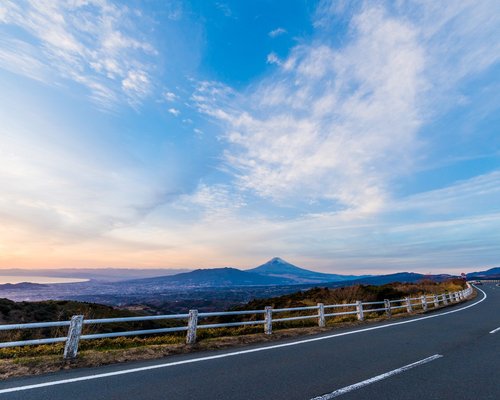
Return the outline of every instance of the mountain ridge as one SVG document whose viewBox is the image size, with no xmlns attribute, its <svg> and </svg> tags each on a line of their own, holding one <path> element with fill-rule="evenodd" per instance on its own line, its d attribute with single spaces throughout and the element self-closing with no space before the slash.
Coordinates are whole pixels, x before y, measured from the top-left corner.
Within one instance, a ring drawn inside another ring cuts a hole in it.
<svg viewBox="0 0 500 400">
<path fill-rule="evenodd" d="M 221 267 L 223 268 L 202 269 L 198 269 L 188 272 L 173 275 L 139 279 L 129 280 L 121 282 L 119 284 L 128 284 L 132 283 L 145 284 L 179 284 L 187 286 L 206 287 L 244 286 L 249 286 L 286 285 L 293 284 L 292 280 L 284 278 L 264 276 L 230 267 Z"/>
<path fill-rule="evenodd" d="M 467 279 L 500 279 L 500 267 L 494 267 L 484 271 L 479 271 L 468 273 L 466 275 Z"/>
<path fill-rule="evenodd" d="M 315 283 L 330 282 L 345 281 L 359 278 L 365 276 L 347 275 L 323 273 L 309 270 L 304 268 L 298 267 L 278 257 L 275 257 L 260 266 L 245 271 L 265 276 L 286 278 L 291 280 L 298 284 L 305 283 Z"/>
</svg>

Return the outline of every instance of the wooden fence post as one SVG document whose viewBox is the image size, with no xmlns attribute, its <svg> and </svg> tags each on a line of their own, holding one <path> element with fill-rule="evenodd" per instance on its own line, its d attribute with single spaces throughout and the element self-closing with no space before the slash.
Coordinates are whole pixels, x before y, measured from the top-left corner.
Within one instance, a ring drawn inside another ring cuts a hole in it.
<svg viewBox="0 0 500 400">
<path fill-rule="evenodd" d="M 325 327 L 325 320 L 324 309 L 324 305 L 323 303 L 319 303 L 317 304 L 318 308 L 318 326 L 321 327 Z"/>
<path fill-rule="evenodd" d="M 393 316 L 392 315 L 391 305 L 390 300 L 386 299 L 384 301 L 386 315 L 389 317 Z"/>
<path fill-rule="evenodd" d="M 422 295 L 420 299 L 421 299 L 421 302 L 423 311 L 427 311 L 428 307 L 427 303 L 427 299 L 425 295 Z"/>
<path fill-rule="evenodd" d="M 363 321 L 364 319 L 364 313 L 362 301 L 356 301 L 356 306 L 357 316 L 358 320 Z"/>
<path fill-rule="evenodd" d="M 446 305 L 448 304 L 447 294 L 445 292 L 443 295 L 443 304 Z"/>
<path fill-rule="evenodd" d="M 410 313 L 413 311 L 413 310 L 410 297 L 406 297 L 405 300 L 406 300 L 406 304 L 407 312 Z"/>
<path fill-rule="evenodd" d="M 192 344 L 196 343 L 197 330 L 198 318 L 198 310 L 189 310 L 188 325 L 187 327 L 186 344 L 192 345 Z"/>
<path fill-rule="evenodd" d="M 265 318 L 264 329 L 264 333 L 268 335 L 272 334 L 272 309 L 274 309 L 270 306 L 266 306 L 265 309 Z"/>
<path fill-rule="evenodd" d="M 78 352 L 78 348 L 81 334 L 83 325 L 83 315 L 74 315 L 71 319 L 69 328 L 63 356 L 65 360 L 72 359 L 76 358 Z"/>
<path fill-rule="evenodd" d="M 437 295 L 434 295 L 433 298 L 434 304 L 434 308 L 440 307 L 439 306 L 439 299 Z"/>
</svg>

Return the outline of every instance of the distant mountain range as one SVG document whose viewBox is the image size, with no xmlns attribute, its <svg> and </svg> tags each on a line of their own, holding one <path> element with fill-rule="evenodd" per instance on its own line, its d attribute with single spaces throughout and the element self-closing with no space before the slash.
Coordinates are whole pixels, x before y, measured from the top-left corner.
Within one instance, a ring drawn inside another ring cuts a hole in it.
<svg viewBox="0 0 500 400">
<path fill-rule="evenodd" d="M 200 307 L 211 307 L 215 304 L 220 305 L 221 301 L 229 306 L 256 298 L 265 298 L 304 291 L 318 286 L 332 288 L 357 285 L 381 285 L 394 282 L 411 283 L 426 279 L 441 281 L 457 276 L 447 275 L 426 275 L 409 272 L 400 272 L 392 274 L 367 276 L 331 274 L 308 270 L 291 264 L 280 258 L 273 258 L 264 264 L 248 270 L 241 270 L 234 268 L 199 269 L 175 274 L 160 269 L 147 271 L 159 275 L 152 277 L 141 277 L 139 280 L 133 271 L 123 270 L 124 276 L 114 277 L 110 275 L 118 270 L 106 269 L 99 279 L 92 279 L 86 282 L 39 284 L 25 283 L 0 285 L 0 296 L 18 301 L 26 301 L 56 299 L 76 300 L 122 306 L 132 304 L 147 304 L 160 305 L 164 302 L 177 307 L 178 303 L 195 304 Z M 469 279 L 499 278 L 500 268 L 493 269 L 468 274 Z M 93 272 L 84 270 L 83 274 Z"/>
<path fill-rule="evenodd" d="M 466 274 L 468 280 L 469 279 L 473 280 L 482 279 L 500 279 L 500 267 L 496 267 L 485 271 L 474 272 Z"/>
<path fill-rule="evenodd" d="M 149 278 L 129 280 L 120 282 L 121 285 L 127 285 L 136 284 L 148 286 L 167 286 L 171 285 L 187 287 L 216 287 L 249 286 L 289 285 L 310 284 L 316 284 L 330 282 L 338 282 L 362 278 L 366 276 L 362 276 L 330 274 L 315 272 L 295 266 L 285 261 L 277 257 L 270 260 L 266 263 L 258 267 L 244 271 L 234 268 L 228 268 L 198 269 L 193 271 L 167 276 L 160 276 Z"/>
<path fill-rule="evenodd" d="M 100 277 L 105 278 L 81 283 L 55 284 L 38 285 L 26 283 L 15 285 L 0 285 L 1 292 L 22 291 L 37 293 L 52 293 L 58 290 L 65 293 L 92 294 L 123 295 L 147 293 L 168 293 L 181 290 L 202 289 L 220 289 L 260 287 L 295 287 L 300 290 L 320 285 L 329 287 L 348 286 L 359 284 L 381 285 L 394 282 L 415 282 L 425 279 L 431 279 L 435 281 L 442 281 L 455 276 L 445 274 L 439 275 L 426 275 L 409 272 L 404 272 L 382 275 L 347 275 L 323 273 L 302 268 L 291 264 L 280 258 L 276 257 L 257 267 L 247 270 L 241 270 L 234 268 L 227 268 L 199 269 L 187 272 L 149 277 L 137 279 L 137 275 L 127 270 L 119 270 L 126 273 L 118 279 L 112 279 L 112 269 L 105 269 Z M 500 278 L 500 268 L 493 268 L 487 271 L 483 271 L 467 274 L 468 279 L 495 278 Z M 148 270 L 147 274 L 165 272 L 162 270 Z M 87 270 L 78 276 L 83 276 L 91 271 Z"/>
<path fill-rule="evenodd" d="M 320 273 L 295 266 L 280 258 L 276 257 L 255 268 L 243 271 L 235 268 L 200 269 L 189 272 L 168 276 L 161 276 L 150 278 L 129 280 L 116 283 L 124 286 L 137 285 L 145 287 L 149 290 L 153 287 L 166 287 L 205 288 L 214 287 L 212 288 L 251 286 L 276 286 L 280 285 L 310 287 L 317 285 L 321 285 L 334 287 L 344 285 L 367 284 L 380 285 L 395 282 L 415 282 L 425 279 L 432 279 L 438 281 L 442 281 L 454 276 L 450 275 L 425 275 L 416 273 L 406 272 L 384 275 L 347 275 Z"/>
<path fill-rule="evenodd" d="M 447 274 L 431 275 L 426 275 L 417 273 L 405 272 L 393 273 L 395 274 L 378 275 L 363 277 L 351 280 L 343 283 L 349 285 L 365 284 L 366 285 L 382 285 L 397 282 L 412 283 L 427 279 L 439 282 L 449 279 L 457 276 Z"/>
</svg>

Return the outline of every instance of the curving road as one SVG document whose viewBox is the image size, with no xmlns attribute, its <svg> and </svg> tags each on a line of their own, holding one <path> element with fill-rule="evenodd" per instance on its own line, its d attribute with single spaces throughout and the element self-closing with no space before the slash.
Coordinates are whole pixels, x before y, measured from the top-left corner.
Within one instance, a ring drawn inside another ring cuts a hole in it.
<svg viewBox="0 0 500 400">
<path fill-rule="evenodd" d="M 500 399 L 500 328 L 500 289 L 493 284 L 486 284 L 478 288 L 478 296 L 474 300 L 422 316 L 354 329 L 340 330 L 300 340 L 290 340 L 263 346 L 249 346 L 240 349 L 175 356 L 160 360 L 57 373 L 43 376 L 8 380 L 0 383 L 0 399 L 32 400 L 131 399 L 143 400 L 169 399 L 268 399 L 327 400 L 332 398 L 377 400 L 382 399 Z"/>
</svg>

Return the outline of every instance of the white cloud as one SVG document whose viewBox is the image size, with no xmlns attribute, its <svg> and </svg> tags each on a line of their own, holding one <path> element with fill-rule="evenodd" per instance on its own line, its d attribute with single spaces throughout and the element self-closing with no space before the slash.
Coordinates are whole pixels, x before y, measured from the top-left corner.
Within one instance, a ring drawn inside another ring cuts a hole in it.
<svg viewBox="0 0 500 400">
<path fill-rule="evenodd" d="M 273 30 L 268 33 L 269 36 L 273 38 L 284 34 L 287 33 L 286 29 L 280 27 L 278 28 Z"/>
<path fill-rule="evenodd" d="M 281 63 L 280 59 L 279 58 L 276 53 L 272 52 L 267 55 L 267 63 L 270 64 L 275 64 L 280 65 Z"/>
<path fill-rule="evenodd" d="M 209 186 L 205 184 L 201 183 L 193 193 L 179 197 L 173 206 L 191 212 L 195 209 L 205 219 L 221 218 L 232 214 L 237 210 L 245 205 L 243 198 L 239 195 L 233 193 L 230 186 L 222 184 L 213 185 Z"/>
<path fill-rule="evenodd" d="M 451 3 L 440 5 L 430 2 L 420 4 L 401 2 L 396 9 L 368 3 L 354 7 L 345 3 L 323 1 L 315 14 L 319 35 L 309 43 L 302 43 L 293 48 L 287 58 L 281 61 L 275 53 L 268 54 L 267 61 L 281 67 L 269 77 L 258 82 L 242 96 L 209 82 L 193 96 L 200 110 L 219 121 L 225 129 L 225 139 L 229 145 L 224 154 L 227 165 L 236 178 L 240 188 L 282 204 L 311 200 L 326 200 L 339 209 L 356 210 L 350 215 L 381 210 L 390 199 L 392 183 L 413 171 L 422 144 L 418 135 L 424 123 L 451 104 L 449 91 L 462 79 L 498 62 L 500 51 L 494 51 L 500 42 L 492 41 L 499 17 L 491 15 L 492 2 L 476 6 L 477 2 Z M 331 45 L 325 30 L 342 12 L 351 18 L 347 38 L 340 47 Z M 453 43 L 455 37 L 461 37 L 460 43 Z"/>
<path fill-rule="evenodd" d="M 177 109 L 173 108 L 169 108 L 168 111 L 171 114 L 177 117 L 180 113 L 181 112 Z"/>
<path fill-rule="evenodd" d="M 126 79 L 125 77 L 122 82 L 122 87 L 124 91 L 131 99 L 142 98 L 149 93 L 151 84 L 148 76 L 145 72 L 141 71 L 136 71 L 132 70 L 128 72 Z"/>
<path fill-rule="evenodd" d="M 163 96 L 167 101 L 172 102 L 176 101 L 178 97 L 175 93 L 168 91 L 166 91 Z"/>
<path fill-rule="evenodd" d="M 134 105 L 151 90 L 149 72 L 151 68 L 146 60 L 158 54 L 151 44 L 144 40 L 135 38 L 140 34 L 134 20 L 134 13 L 126 7 L 118 7 L 104 0 L 92 0 L 84 2 L 54 2 L 32 1 L 13 2 L 7 0 L 2 7 L 3 36 L 7 37 L 0 44 L 0 66 L 16 73 L 41 80 L 48 84 L 59 84 L 65 81 L 73 81 L 86 87 L 95 101 L 104 108 L 110 108 L 124 95 Z M 29 68 L 16 69 L 6 65 L 26 65 L 27 57 L 37 61 Z M 22 45 L 15 47 L 9 46 L 9 39 L 11 44 L 15 41 Z M 19 33 L 9 27 L 14 26 L 20 29 Z"/>
<path fill-rule="evenodd" d="M 425 61 L 424 52 L 417 39 L 416 28 L 408 22 L 394 19 L 378 8 L 367 8 L 351 22 L 352 40 L 339 50 L 323 44 L 300 45 L 296 47 L 276 75 L 262 82 L 244 105 L 245 111 L 224 107 L 201 92 L 199 100 L 200 109 L 221 120 L 227 127 L 226 139 L 231 145 L 225 156 L 227 163 L 235 171 L 240 187 L 281 203 L 301 199 L 326 199 L 345 207 L 371 213 L 380 208 L 387 197 L 386 188 L 389 180 L 405 172 L 415 144 L 415 139 L 420 123 L 418 98 L 425 88 L 423 70 Z"/>
<path fill-rule="evenodd" d="M 49 67 L 42 61 L 35 56 L 36 52 L 35 48 L 31 45 L 20 40 L 7 38 L 0 35 L 0 68 L 1 68 L 15 74 L 21 74 L 37 81 L 46 82 L 52 74 Z"/>
</svg>

